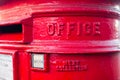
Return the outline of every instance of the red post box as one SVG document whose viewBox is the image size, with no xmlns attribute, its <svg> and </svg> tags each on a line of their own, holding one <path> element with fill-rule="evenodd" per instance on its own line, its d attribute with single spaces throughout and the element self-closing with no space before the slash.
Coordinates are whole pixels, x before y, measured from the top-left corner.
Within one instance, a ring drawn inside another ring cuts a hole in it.
<svg viewBox="0 0 120 80">
<path fill-rule="evenodd" d="M 49 80 L 47 79 L 54 80 L 120 80 L 120 62 L 119 64 L 120 58 L 120 30 L 119 32 L 120 26 L 120 8 L 119 3 L 120 1 L 116 0 L 115 1 L 111 0 L 92 0 L 94 1 L 88 0 L 65 0 L 67 1 L 62 0 L 56 1 L 58 0 L 49 0 L 45 1 L 37 0 L 11 0 L 2 3 L 0 9 L 0 44 L 2 55 L 0 52 L 0 58 L 6 61 L 9 60 L 11 61 L 6 65 L 10 65 L 7 68 L 0 65 L 0 68 L 7 72 L 7 71 L 11 70 L 11 72 L 5 73 L 0 70 L 0 74 L 4 75 L 0 78 L 1 79 L 3 78 L 7 80 L 10 78 L 10 80 Z M 9 55 L 9 52 L 13 54 L 18 55 L 16 56 L 12 55 L 6 57 L 6 51 L 8 55 Z M 10 77 L 4 76 L 6 74 Z M 1 63 L 5 63 L 3 60 Z"/>
</svg>

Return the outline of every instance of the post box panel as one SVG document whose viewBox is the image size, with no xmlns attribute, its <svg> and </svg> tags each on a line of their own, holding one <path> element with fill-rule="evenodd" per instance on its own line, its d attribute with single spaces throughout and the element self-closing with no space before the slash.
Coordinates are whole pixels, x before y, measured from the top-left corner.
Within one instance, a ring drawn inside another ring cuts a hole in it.
<svg viewBox="0 0 120 80">
<path fill-rule="evenodd" d="M 102 5 L 104 8 L 97 6 L 88 4 L 86 5 L 79 5 L 81 6 L 76 5 L 74 9 L 73 4 L 70 3 L 70 6 L 69 3 L 66 7 L 63 3 L 64 8 L 59 5 L 55 8 L 52 5 L 49 9 L 44 6 L 40 11 L 38 6 L 33 8 L 33 12 L 36 11 L 33 15 L 33 39 L 36 45 L 37 44 L 38 44 L 46 46 L 50 46 L 54 47 L 56 52 L 71 52 L 75 53 L 80 52 L 80 53 L 85 52 L 96 52 L 103 51 L 101 52 L 107 51 L 114 50 L 118 51 L 119 41 L 119 18 L 119 13 L 118 14 L 117 10 L 119 11 L 119 6 L 106 6 L 106 7 Z M 45 10 L 45 12 L 42 11 Z"/>
<path fill-rule="evenodd" d="M 104 54 L 105 53 L 99 54 L 67 54 L 52 54 L 36 53 L 29 53 L 31 54 L 31 58 L 30 60 L 31 64 L 30 68 L 30 75 L 29 73 L 30 80 L 41 80 L 39 79 L 46 80 L 50 79 L 55 80 L 119 80 L 119 73 L 118 75 L 120 68 L 119 70 L 118 64 L 119 66 L 119 56 L 118 58 L 119 53 L 113 54 L 114 53 Z M 31 66 L 34 64 L 33 58 L 36 60 L 35 63 L 36 64 L 40 64 L 41 62 L 40 58 L 41 59 L 43 59 L 42 57 L 38 56 L 37 58 L 32 56 L 33 55 L 37 55 L 35 54 L 40 55 L 48 55 L 47 62 L 42 64 L 47 64 L 47 71 L 42 70 L 38 67 L 34 68 L 34 66 Z"/>
<path fill-rule="evenodd" d="M 10 50 L 0 49 L 0 80 L 18 80 L 18 72 L 19 74 L 18 70 L 18 66 L 16 65 L 18 65 L 17 54 L 15 50 Z"/>
<path fill-rule="evenodd" d="M 111 49 L 114 50 L 118 50 L 120 34 L 119 27 L 120 29 L 119 13 L 117 16 L 117 12 L 113 12 L 105 10 L 93 10 L 87 9 L 87 12 L 84 8 L 82 11 L 82 9 L 78 7 L 78 10 L 76 10 L 70 11 L 66 9 L 66 12 L 64 9 L 61 13 L 61 9 L 50 12 L 46 12 L 44 13 L 40 12 L 36 13 L 33 14 L 33 43 L 42 45 L 47 46 L 53 46 L 56 50 L 57 53 L 58 47 L 60 52 L 67 52 L 72 51 L 73 53 L 76 52 L 85 53 L 83 52 L 88 52 L 88 53 L 92 51 L 93 52 L 98 51 L 99 53 L 98 49 L 104 52 L 106 50 L 110 51 Z"/>
<path fill-rule="evenodd" d="M 38 14 L 41 15 L 41 17 L 37 17 L 33 19 L 33 24 L 34 28 L 33 31 L 33 35 L 34 39 L 41 40 L 88 40 L 86 41 L 95 40 L 100 40 L 98 41 L 107 40 L 111 40 L 118 39 L 118 31 L 119 27 L 120 23 L 119 25 L 119 21 L 118 19 L 106 18 L 102 17 L 102 14 L 101 17 L 87 16 L 88 15 L 83 16 L 74 14 L 74 16 L 68 16 L 71 15 L 69 14 L 61 15 L 61 17 L 59 13 L 57 14 L 60 16 L 54 15 L 58 17 L 50 17 L 50 15 L 48 18 L 47 14 L 45 15 L 47 16 L 43 17 L 42 18 L 42 14 Z M 80 14 L 82 13 L 77 13 Z M 48 14 L 49 16 L 49 12 Z M 72 12 L 71 14 L 72 15 Z"/>
</svg>

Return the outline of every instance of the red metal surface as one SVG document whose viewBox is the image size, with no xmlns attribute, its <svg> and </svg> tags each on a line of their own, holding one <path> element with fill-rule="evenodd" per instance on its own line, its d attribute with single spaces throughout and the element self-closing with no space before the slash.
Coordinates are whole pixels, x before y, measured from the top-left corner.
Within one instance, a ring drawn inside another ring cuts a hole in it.
<svg viewBox="0 0 120 80">
<path fill-rule="evenodd" d="M 120 52 L 119 54 L 120 49 L 119 44 L 120 46 L 120 30 L 119 32 L 120 26 L 120 5 L 119 7 L 120 1 L 118 0 L 105 0 L 107 1 L 101 0 L 65 0 L 67 1 L 62 0 L 56 1 L 58 0 L 46 0 L 48 1 L 40 0 L 3 0 L 5 1 L 0 3 L 0 48 L 10 50 L 17 50 L 18 53 L 14 53 L 19 55 L 15 59 L 20 64 L 13 64 L 20 70 L 15 70 L 14 77 L 18 76 L 19 79 L 14 78 L 14 80 L 49 80 L 47 79 L 54 80 L 120 80 Z M 46 54 L 45 63 L 45 70 L 42 70 L 32 67 L 32 62 L 31 55 L 35 53 L 36 54 Z"/>
</svg>

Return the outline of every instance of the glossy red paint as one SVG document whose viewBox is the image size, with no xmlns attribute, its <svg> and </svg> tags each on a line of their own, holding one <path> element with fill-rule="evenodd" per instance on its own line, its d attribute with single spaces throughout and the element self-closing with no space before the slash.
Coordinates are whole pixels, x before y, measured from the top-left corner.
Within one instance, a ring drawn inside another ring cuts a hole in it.
<svg viewBox="0 0 120 80">
<path fill-rule="evenodd" d="M 120 80 L 120 41 L 120 30 L 119 32 L 120 26 L 120 1 L 118 0 L 79 0 L 45 0 L 47 1 L 41 0 L 5 0 L 0 2 L 0 46 L 1 50 L 0 51 L 2 54 L 6 55 L 6 51 L 9 54 L 13 53 L 14 70 L 14 80 L 49 80 L 47 79 L 54 80 Z M 45 60 L 44 69 L 34 68 L 32 66 L 32 54 L 45 54 Z"/>
</svg>

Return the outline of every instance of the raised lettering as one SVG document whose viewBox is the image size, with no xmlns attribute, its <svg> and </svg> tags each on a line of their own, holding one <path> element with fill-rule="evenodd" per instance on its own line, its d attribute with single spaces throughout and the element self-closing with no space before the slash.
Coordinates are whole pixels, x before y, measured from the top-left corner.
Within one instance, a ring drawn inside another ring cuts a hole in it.
<svg viewBox="0 0 120 80">
<path fill-rule="evenodd" d="M 84 33 L 87 35 L 91 35 L 92 33 L 92 27 L 91 23 L 84 23 L 83 25 L 84 29 Z"/>
<path fill-rule="evenodd" d="M 72 34 L 71 32 L 74 30 L 77 25 L 76 23 L 68 23 L 67 26 L 67 34 L 68 36 Z"/>
<path fill-rule="evenodd" d="M 61 36 L 62 34 L 63 29 L 64 30 L 66 24 L 64 23 L 60 23 L 58 26 L 58 34 L 56 35 Z"/>
<path fill-rule="evenodd" d="M 94 26 L 93 30 L 94 29 L 93 31 L 94 35 L 100 35 L 101 34 L 100 27 L 100 23 L 98 21 L 97 23 L 93 23 L 93 28 Z"/>
<path fill-rule="evenodd" d="M 49 23 L 47 26 L 47 32 L 49 36 L 65 36 L 66 34 L 66 39 L 69 39 L 69 36 L 73 35 L 78 36 L 95 36 L 93 35 L 99 36 L 101 34 L 100 25 L 101 25 L 100 22 L 87 22 L 81 23 L 83 22 L 75 22 L 77 23 L 73 22 L 75 23 L 71 22 L 67 23 L 69 22 L 64 23 L 62 22 L 60 23 Z"/>
<path fill-rule="evenodd" d="M 56 24 L 54 22 L 53 24 L 49 24 L 48 27 L 48 35 L 53 36 L 55 34 L 55 30 Z"/>
</svg>

